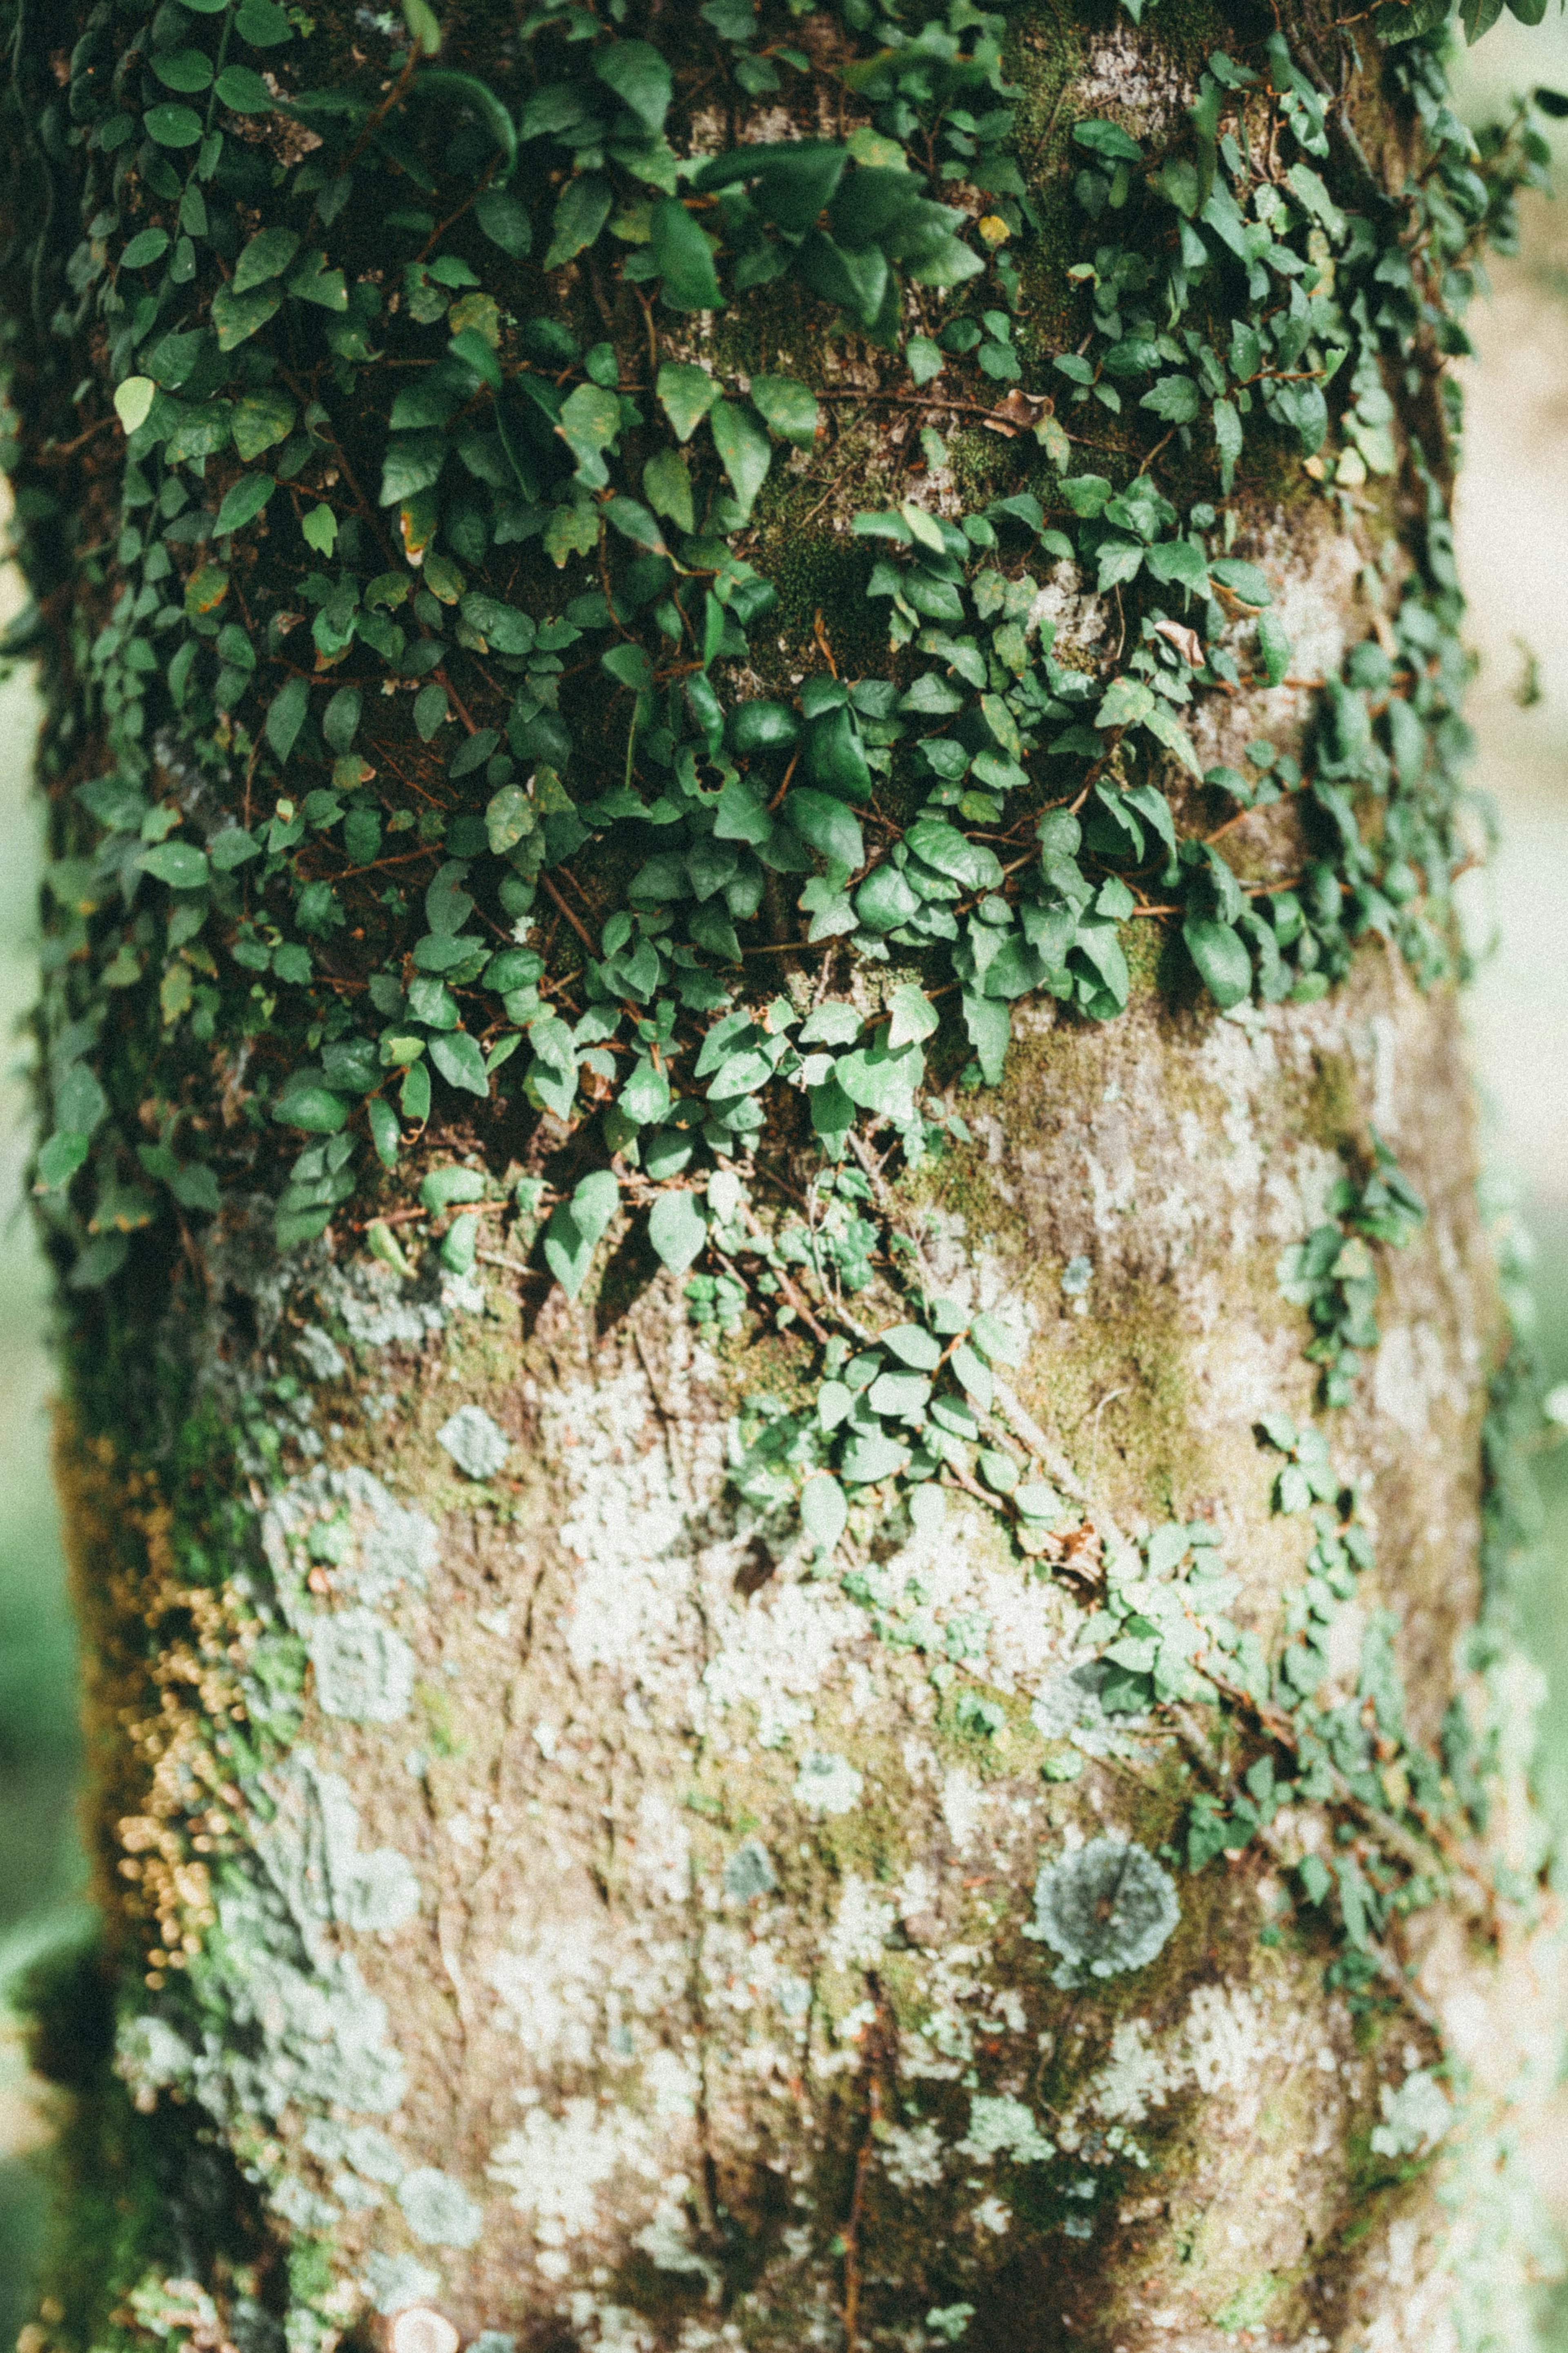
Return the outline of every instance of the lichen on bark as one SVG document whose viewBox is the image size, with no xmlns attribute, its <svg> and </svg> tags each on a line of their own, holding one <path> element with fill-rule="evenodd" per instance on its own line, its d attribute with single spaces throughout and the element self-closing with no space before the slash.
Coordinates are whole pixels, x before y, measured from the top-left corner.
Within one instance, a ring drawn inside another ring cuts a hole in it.
<svg viewBox="0 0 1568 2353">
<path fill-rule="evenodd" d="M 1510 1355 L 1479 1210 L 1449 930 L 1461 726 L 1439 364 L 1471 245 L 1534 159 L 1498 145 L 1471 171 L 1426 49 L 1359 52 L 1309 9 L 1287 29 L 1185 6 L 922 19 L 931 104 L 870 10 L 579 13 L 392 19 L 245 1 L 216 37 L 168 0 L 157 15 L 58 12 L 58 71 L 6 270 L 21 512 L 49 652 L 51 1109 L 38 1180 L 68 1308 L 59 1465 L 86 1630 L 100 1947 L 40 1973 L 39 2059 L 68 2088 L 57 2242 L 29 2348 L 611 2348 L 1216 2347 L 1256 2329 L 1304 2349 L 1526 2344 L 1532 2242 L 1510 2213 L 1504 2107 L 1549 2040 L 1519 1670 L 1482 1596 L 1484 1392 Z M 1331 1227 L 1335 1411 L 1279 1268 Z M 1168 276 L 1170 322 L 1148 317 L 1114 225 L 1131 198 Z M 1386 1158 L 1426 1209 L 1407 1236 L 1353 1225 Z M 987 993 L 989 922 L 1034 982 Z M 44 93 L 19 16 L 12 123 Z M 955 212 L 889 184 L 907 158 Z M 856 229 L 896 198 L 904 243 Z"/>
</svg>

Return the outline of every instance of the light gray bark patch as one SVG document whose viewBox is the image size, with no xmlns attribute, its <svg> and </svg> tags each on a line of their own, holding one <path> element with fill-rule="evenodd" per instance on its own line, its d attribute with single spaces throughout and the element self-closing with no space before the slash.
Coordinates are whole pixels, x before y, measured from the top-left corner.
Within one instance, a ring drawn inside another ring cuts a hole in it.
<svg viewBox="0 0 1568 2353">
<path fill-rule="evenodd" d="M 847 1813 L 859 1802 L 864 1778 L 843 1757 L 836 1754 L 812 1751 L 802 1759 L 795 1786 L 795 1800 L 808 1811 L 829 1815 Z"/>
<path fill-rule="evenodd" d="M 1173 1880 L 1159 1862 L 1137 1843 L 1104 1835 L 1040 1869 L 1035 1890 L 1036 1918 L 1022 1934 L 1047 1944 L 1063 1957 L 1063 1967 L 1055 1973 L 1058 1984 L 1076 1983 L 1080 1967 L 1100 1978 L 1141 1968 L 1157 1957 L 1178 1922 L 1180 1906 Z"/>
<path fill-rule="evenodd" d="M 439 2274 L 408 2255 L 388 2256 L 374 2252 L 367 2257 L 362 2284 L 377 2314 L 391 2316 L 410 2306 L 437 2295 L 441 2284 Z"/>
<path fill-rule="evenodd" d="M 510 1441 L 482 1408 L 470 1404 L 458 1409 L 437 1433 L 438 1441 L 467 1477 L 480 1482 L 499 1472 L 512 1450 Z"/>
<path fill-rule="evenodd" d="M 397 2191 L 398 2202 L 413 2234 L 424 2244 L 467 2248 L 477 2242 L 482 2227 L 482 2211 L 456 2180 L 438 2168 L 426 2167 L 407 2174 Z"/>
<path fill-rule="evenodd" d="M 363 1852 L 359 1845 L 360 1818 L 343 1778 L 320 1770 L 311 1749 L 300 1748 L 268 1783 L 279 1803 L 277 1818 L 257 1837 L 256 1846 L 275 1884 L 309 1936 L 311 1925 L 330 1923 L 362 1931 L 397 1928 L 419 1912 L 419 1884 L 406 1858 L 390 1847 Z"/>
<path fill-rule="evenodd" d="M 408 1713 L 416 1677 L 416 1657 L 408 1643 L 369 1609 L 355 1608 L 316 1619 L 307 1640 L 315 1673 L 317 1700 L 327 1714 L 358 1722 L 394 1723 Z"/>
<path fill-rule="evenodd" d="M 296 1335 L 295 1348 L 309 1370 L 318 1381 L 342 1380 L 347 1370 L 345 1360 L 329 1335 L 318 1325 L 307 1324 Z"/>
</svg>

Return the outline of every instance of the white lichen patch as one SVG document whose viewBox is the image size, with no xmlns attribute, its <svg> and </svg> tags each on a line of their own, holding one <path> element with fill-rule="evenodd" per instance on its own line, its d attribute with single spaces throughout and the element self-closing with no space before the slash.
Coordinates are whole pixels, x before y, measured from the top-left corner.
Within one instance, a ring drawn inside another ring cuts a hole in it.
<svg viewBox="0 0 1568 2353">
<path fill-rule="evenodd" d="M 468 1478 L 480 1483 L 492 1478 L 503 1468 L 511 1451 L 511 1444 L 489 1414 L 471 1402 L 458 1409 L 443 1425 L 437 1434 L 438 1442 Z"/>
<path fill-rule="evenodd" d="M 397 1722 L 407 1714 L 415 1685 L 416 1663 L 414 1652 L 403 1638 L 368 1609 L 353 1608 L 330 1615 L 319 1615 L 310 1626 L 307 1643 L 315 1674 L 317 1701 L 326 1714 L 354 1721 L 386 1724 Z"/>
<path fill-rule="evenodd" d="M 862 1775 L 842 1756 L 833 1752 L 810 1751 L 802 1758 L 793 1791 L 797 1804 L 809 1814 L 839 1815 L 850 1812 L 859 1802 L 864 1784 Z"/>
<path fill-rule="evenodd" d="M 458 2181 L 439 2168 L 423 2166 L 405 2175 L 397 2189 L 397 2201 L 411 2232 L 422 2244 L 465 2248 L 474 2245 L 484 2223 L 482 2211 Z"/>
</svg>

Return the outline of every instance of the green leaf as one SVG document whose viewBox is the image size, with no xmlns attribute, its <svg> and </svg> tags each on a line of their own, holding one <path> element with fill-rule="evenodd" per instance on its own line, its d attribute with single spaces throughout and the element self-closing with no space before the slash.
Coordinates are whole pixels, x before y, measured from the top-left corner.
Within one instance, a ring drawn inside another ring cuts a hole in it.
<svg viewBox="0 0 1568 2353">
<path fill-rule="evenodd" d="M 842 1486 L 829 1472 L 817 1472 L 806 1480 L 800 1495 L 800 1514 L 803 1526 L 821 1550 L 829 1552 L 836 1546 L 847 1524 L 848 1505 Z"/>
<path fill-rule="evenodd" d="M 556 428 L 576 461 L 579 477 L 591 488 L 602 488 L 607 479 L 601 454 L 615 440 L 620 429 L 621 415 L 618 396 L 591 383 L 579 385 L 563 405 Z"/>
<path fill-rule="evenodd" d="M 254 69 L 237 64 L 226 67 L 216 79 L 216 92 L 220 102 L 237 114 L 258 114 L 271 112 L 276 102 L 265 80 Z"/>
<path fill-rule="evenodd" d="M 1265 575 L 1257 565 L 1240 559 L 1216 558 L 1211 562 L 1208 568 L 1213 578 L 1243 603 L 1260 608 L 1269 607 L 1273 601 L 1272 593 Z"/>
<path fill-rule="evenodd" d="M 142 231 L 128 243 L 121 258 L 121 267 L 134 269 L 143 268 L 162 259 L 169 248 L 171 240 L 166 231 L 154 227 Z"/>
<path fill-rule="evenodd" d="M 698 222 L 678 197 L 664 196 L 654 206 L 650 217 L 651 254 L 662 280 L 663 299 L 673 309 L 683 311 L 709 311 L 724 307 L 709 242 Z"/>
<path fill-rule="evenodd" d="M 269 703 L 265 721 L 265 732 L 268 742 L 280 763 L 287 762 L 306 716 L 309 703 L 309 686 L 306 679 L 296 677 L 287 681 Z"/>
<path fill-rule="evenodd" d="M 484 234 L 512 259 L 526 258 L 531 248 L 531 227 L 528 210 L 510 189 L 490 188 L 474 201 L 473 216 Z"/>
<path fill-rule="evenodd" d="M 236 29 L 248 45 L 258 47 L 279 46 L 293 38 L 293 29 L 285 9 L 274 4 L 274 0 L 243 0 L 234 23 Z"/>
<path fill-rule="evenodd" d="M 247 393 L 233 405 L 232 430 L 235 448 L 243 463 L 248 464 L 264 451 L 286 438 L 293 427 L 298 414 L 294 401 L 285 393 L 268 390 Z"/>
<path fill-rule="evenodd" d="M 151 377 L 135 375 L 125 378 L 114 391 L 114 405 L 124 430 L 128 436 L 137 430 L 150 414 L 157 388 Z"/>
<path fill-rule="evenodd" d="M 143 850 L 135 861 L 141 870 L 173 888 L 189 890 L 204 887 L 208 880 L 208 860 L 204 852 L 186 843 L 171 841 Z"/>
<path fill-rule="evenodd" d="M 583 173 L 565 183 L 552 217 L 551 242 L 542 266 L 547 270 L 556 269 L 574 259 L 597 237 L 615 204 L 613 183 L 600 174 Z"/>
<path fill-rule="evenodd" d="M 917 982 L 900 984 L 888 1000 L 888 1010 L 890 1016 L 889 1044 L 895 1050 L 906 1044 L 918 1041 L 933 1033 L 940 1027 L 940 1016 Z"/>
<path fill-rule="evenodd" d="M 639 39 L 622 39 L 593 53 L 593 69 L 599 79 L 609 88 L 626 109 L 637 118 L 648 134 L 657 135 L 662 129 L 673 95 L 673 79 L 670 67 L 657 48 Z"/>
<path fill-rule="evenodd" d="M 721 396 L 721 386 L 702 368 L 683 364 L 665 363 L 659 368 L 657 382 L 657 394 L 681 444 L 687 442 L 699 423 Z"/>
<path fill-rule="evenodd" d="M 580 498 L 571 503 L 552 507 L 542 536 L 542 546 L 560 569 L 573 554 L 586 555 L 596 546 L 602 528 L 598 508 L 591 499 Z"/>
<path fill-rule="evenodd" d="M 203 135 L 203 126 L 199 116 L 190 107 L 175 104 L 161 104 L 149 109 L 142 118 L 142 128 L 147 137 L 158 145 L 174 149 L 184 149 L 198 144 Z"/>
<path fill-rule="evenodd" d="M 500 653 L 514 656 L 527 655 L 533 647 L 536 631 L 532 617 L 482 592 L 469 591 L 461 596 L 459 607 L 463 619 L 485 638 L 488 645 Z"/>
<path fill-rule="evenodd" d="M 722 464 L 734 490 L 742 520 L 749 518 L 756 495 L 766 478 L 772 462 L 772 448 L 767 436 L 754 421 L 749 412 L 734 403 L 721 400 L 713 407 L 709 423 Z"/>
<path fill-rule="evenodd" d="M 581 1180 L 569 1202 L 559 1205 L 547 1224 L 542 1247 L 546 1262 L 569 1299 L 576 1298 L 588 1271 L 595 1247 L 616 1214 L 619 1198 L 617 1179 L 608 1171 L 597 1171 Z"/>
<path fill-rule="evenodd" d="M 963 992 L 963 1011 L 966 1031 L 980 1065 L 984 1083 L 994 1087 L 1001 1083 L 1006 1050 L 1010 1036 L 1010 1014 L 1006 1002 Z"/>
<path fill-rule="evenodd" d="M 684 533 L 690 533 L 696 526 L 691 480 L 688 462 L 678 451 L 666 449 L 658 453 L 643 467 L 642 490 L 655 512 L 669 519 Z"/>
<path fill-rule="evenodd" d="M 438 683 L 432 681 L 420 690 L 415 700 L 413 714 L 416 727 L 423 741 L 429 742 L 447 720 L 448 709 L 446 690 Z"/>
<path fill-rule="evenodd" d="M 800 448 L 812 447 L 822 420 L 818 405 L 808 386 L 795 379 L 784 376 L 761 375 L 752 378 L 750 398 L 774 434 Z"/>
<path fill-rule="evenodd" d="M 307 253 L 287 282 L 288 291 L 296 298 L 340 313 L 347 311 L 349 301 L 345 276 L 342 270 L 326 269 L 324 251 L 316 249 Z"/>
<path fill-rule="evenodd" d="M 1251 959 L 1242 938 L 1230 925 L 1214 921 L 1189 919 L 1183 923 L 1183 936 L 1192 959 L 1215 1003 L 1225 1011 L 1250 997 L 1253 978 Z"/>
<path fill-rule="evenodd" d="M 462 1029 L 431 1037 L 427 1050 L 437 1071 L 453 1086 L 484 1098 L 489 1096 L 489 1082 L 482 1052 L 477 1041 Z"/>
<path fill-rule="evenodd" d="M 942 1344 L 939 1338 L 921 1325 L 906 1324 L 884 1331 L 878 1335 L 880 1344 L 889 1349 L 904 1365 L 920 1373 L 934 1373 L 942 1358 Z"/>
<path fill-rule="evenodd" d="M 273 1121 L 315 1134 L 336 1134 L 346 1124 L 351 1106 L 347 1100 L 318 1081 L 302 1075 L 289 1079 L 272 1111 Z"/>
<path fill-rule="evenodd" d="M 275 487 L 273 478 L 259 474 L 244 474 L 229 487 L 222 501 L 214 525 L 214 536 L 220 538 L 241 529 L 263 511 Z"/>
<path fill-rule="evenodd" d="M 916 335 L 910 338 L 905 350 L 905 357 L 910 372 L 917 385 L 923 385 L 932 380 L 943 368 L 945 360 L 940 345 L 924 335 Z"/>
<path fill-rule="evenodd" d="M 679 1275 L 694 1261 L 707 1243 L 707 1224 L 690 1191 L 662 1192 L 650 1208 L 648 1239 L 664 1266 Z"/>
<path fill-rule="evenodd" d="M 151 60 L 153 69 L 158 80 L 166 88 L 188 94 L 205 90 L 213 81 L 213 66 L 210 58 L 203 51 L 190 46 L 176 50 L 155 53 Z"/>
<path fill-rule="evenodd" d="M 1137 164 L 1143 160 L 1142 149 L 1121 126 L 1108 120 L 1098 118 L 1080 121 L 1074 125 L 1072 135 L 1074 142 L 1104 160 Z"/>
<path fill-rule="evenodd" d="M 337 517 L 329 506 L 321 503 L 307 512 L 301 519 L 301 533 L 308 545 L 328 558 L 331 557 L 338 533 Z"/>
<path fill-rule="evenodd" d="M 230 286 L 220 286 L 213 295 L 210 313 L 221 353 L 230 353 L 259 330 L 278 311 L 282 301 L 282 290 L 274 282 L 237 297 Z"/>
<path fill-rule="evenodd" d="M 1200 403 L 1197 386 L 1192 379 L 1183 375 L 1173 374 L 1161 377 L 1139 404 L 1172 426 L 1191 423 L 1198 414 Z"/>
<path fill-rule="evenodd" d="M 334 693 L 329 702 L 321 721 L 321 732 L 329 749 L 336 754 L 345 754 L 351 750 L 362 713 L 363 695 L 357 687 L 343 687 Z"/>
<path fill-rule="evenodd" d="M 855 871 L 865 862 L 863 830 L 850 808 L 832 795 L 805 788 L 795 788 L 784 802 L 784 813 L 803 839 L 826 858 L 847 871 Z"/>
</svg>

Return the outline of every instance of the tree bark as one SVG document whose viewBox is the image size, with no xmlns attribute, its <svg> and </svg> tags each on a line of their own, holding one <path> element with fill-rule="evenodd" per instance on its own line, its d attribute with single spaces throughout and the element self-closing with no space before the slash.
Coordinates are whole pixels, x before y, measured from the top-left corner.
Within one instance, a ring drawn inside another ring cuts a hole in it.
<svg viewBox="0 0 1568 2353">
<path fill-rule="evenodd" d="M 1452 628 L 1443 578 L 1449 450 L 1434 309 L 1356 386 L 1306 459 L 1277 417 L 1222 492 L 1208 441 L 1139 405 L 1068 405 L 1081 280 L 1113 234 L 1120 128 L 1145 166 L 1193 153 L 1190 114 L 1215 47 L 1259 79 L 1220 88 L 1286 205 L 1301 159 L 1264 15 L 1010 19 L 1019 172 L 932 188 L 1021 258 L 1000 375 L 948 350 L 941 375 L 913 377 L 795 278 L 731 288 L 721 311 L 653 300 L 623 269 L 647 222 L 545 270 L 560 154 L 526 141 L 512 185 L 535 216 L 531 260 L 486 238 L 470 207 L 489 172 L 481 111 L 460 154 L 408 85 L 427 64 L 363 11 L 328 10 L 251 62 L 289 90 L 365 100 L 353 195 L 308 218 L 291 174 L 334 120 L 237 86 L 216 113 L 230 161 L 195 179 L 198 206 L 160 182 L 153 107 L 184 102 L 135 9 L 18 11 L 7 289 L 19 509 L 39 604 L 54 869 L 44 1039 L 56 1135 L 98 1138 L 82 1176 L 41 1164 L 45 1219 L 64 1277 L 58 1461 L 87 1645 L 89 1818 L 104 1936 L 36 1986 L 40 2064 L 64 2086 L 57 2229 L 29 2348 L 1524 2347 L 1539 2242 L 1521 2219 L 1508 2104 L 1549 2043 L 1537 1836 L 1524 1793 L 1528 1677 L 1497 1616 L 1518 1375 L 1477 1198 L 1455 965 L 1403 928 L 1413 902 L 1445 937 L 1451 855 L 1362 907 L 1331 987 L 1307 968 L 1221 1014 L 1181 944 L 1163 856 L 1136 872 L 1126 1009 L 1110 1020 L 1076 994 L 1016 997 L 999 1079 L 919 941 L 861 955 L 796 915 L 797 876 L 741 911 L 710 1002 L 824 1001 L 870 1018 L 912 975 L 942 1018 L 930 1046 L 927 1119 L 962 1124 L 901 1163 L 886 1126 L 842 1166 L 868 1168 L 869 1282 L 848 1294 L 777 1242 L 821 1166 L 801 1097 L 709 1135 L 708 1257 L 661 1267 L 645 1223 L 660 1192 L 587 1064 L 566 1107 L 522 1055 L 476 1084 L 438 1078 L 426 1120 L 407 1092 L 390 1167 L 331 1160 L 295 1066 L 360 1018 L 371 976 L 450 936 L 426 889 L 479 899 L 488 946 L 537 948 L 547 1007 L 580 1015 L 634 863 L 602 820 L 539 874 L 474 835 L 510 712 L 520 769 L 564 764 L 525 716 L 476 588 L 540 625 L 602 586 L 623 599 L 616 639 L 697 670 L 685 607 L 660 653 L 625 565 L 639 553 L 591 510 L 585 554 L 530 536 L 464 538 L 450 466 L 438 491 L 374 503 L 391 398 L 446 352 L 454 290 L 469 301 L 469 409 L 414 430 L 459 437 L 489 395 L 478 344 L 510 383 L 616 385 L 642 403 L 629 488 L 668 440 L 653 385 L 668 364 L 701 368 L 738 402 L 775 370 L 818 396 L 816 441 L 775 460 L 730 543 L 781 593 L 747 650 L 720 652 L 724 703 L 918 674 L 889 647 L 858 512 L 951 518 L 1062 474 L 1207 498 L 1211 559 L 1259 566 L 1289 645 L 1277 670 L 1257 605 L 1206 585 L 1189 707 L 1198 769 L 1273 744 L 1313 786 L 1331 773 L 1326 696 L 1360 648 L 1370 725 L 1441 659 L 1403 616 L 1425 597 Z M 1021 1343 L 1016 1368 L 981 1369 L 991 1451 L 854 1488 L 838 1548 L 814 1546 L 744 1452 L 773 1412 L 809 1411 L 831 1333 L 886 1331 L 918 1292 Z M 870 12 L 780 18 L 775 93 L 696 12 L 631 9 L 673 67 L 679 155 L 889 132 L 847 68 L 875 52 Z M 216 448 L 200 480 L 139 438 L 182 384 L 147 357 L 223 309 L 279 289 L 236 268 L 275 227 L 356 285 L 383 271 L 362 344 L 327 346 L 357 312 L 297 293 L 203 387 L 296 437 Z M 1409 189 L 1436 133 L 1396 64 L 1287 10 L 1291 50 L 1330 94 L 1321 170 L 1338 205 L 1413 251 Z M 1323 850 L 1326 799 L 1226 800 L 1177 759 L 1136 751 L 1189 836 L 1216 836 L 1261 898 Z M 1138 640 L 1151 575 L 1099 591 L 1080 545 L 1024 552 L 1058 661 L 1102 690 Z M 564 651 L 568 797 L 663 788 L 637 744 L 637 669 Z M 437 659 L 386 674 L 318 623 L 339 572 L 416 588 Z M 447 24 L 441 65 L 529 94 L 618 48 L 520 38 L 498 13 Z M 132 632 L 147 549 L 168 545 L 178 622 L 134 687 L 105 691 L 101 632 Z M 574 1297 L 536 1227 L 607 1166 L 619 1186 L 605 1242 Z M 216 842 L 252 829 L 264 869 L 126 864 L 125 845 Z M 1027 747 L 1031 819 L 1081 802 L 1089 754 Z M 1401 851 L 1383 786 L 1344 766 L 1378 892 Z M 265 522 L 154 536 L 275 467 Z M 1157 1664 L 1160 1579 L 1186 1579 L 1192 1688 Z M 136 236 L 191 253 L 137 333 Z M 936 336 L 963 291 L 905 288 L 901 331 Z M 1396 1163 L 1424 1208 L 1379 1227 L 1367 1187 Z M 1019 1466 L 1058 1494 L 1044 1534 L 1004 1499 Z M 142 796 L 129 823 L 78 787 L 109 773 Z M 331 832 L 346 797 L 379 828 L 368 859 Z M 367 712 L 340 745 L 325 704 L 358 680 Z M 298 897 L 354 870 L 335 929 Z M 1098 157 L 1112 192 L 1086 220 L 1071 185 Z M 1332 1265 L 1279 1263 L 1328 1223 Z M 368 1090 L 385 1107 L 402 1065 L 383 1055 Z"/>
</svg>

